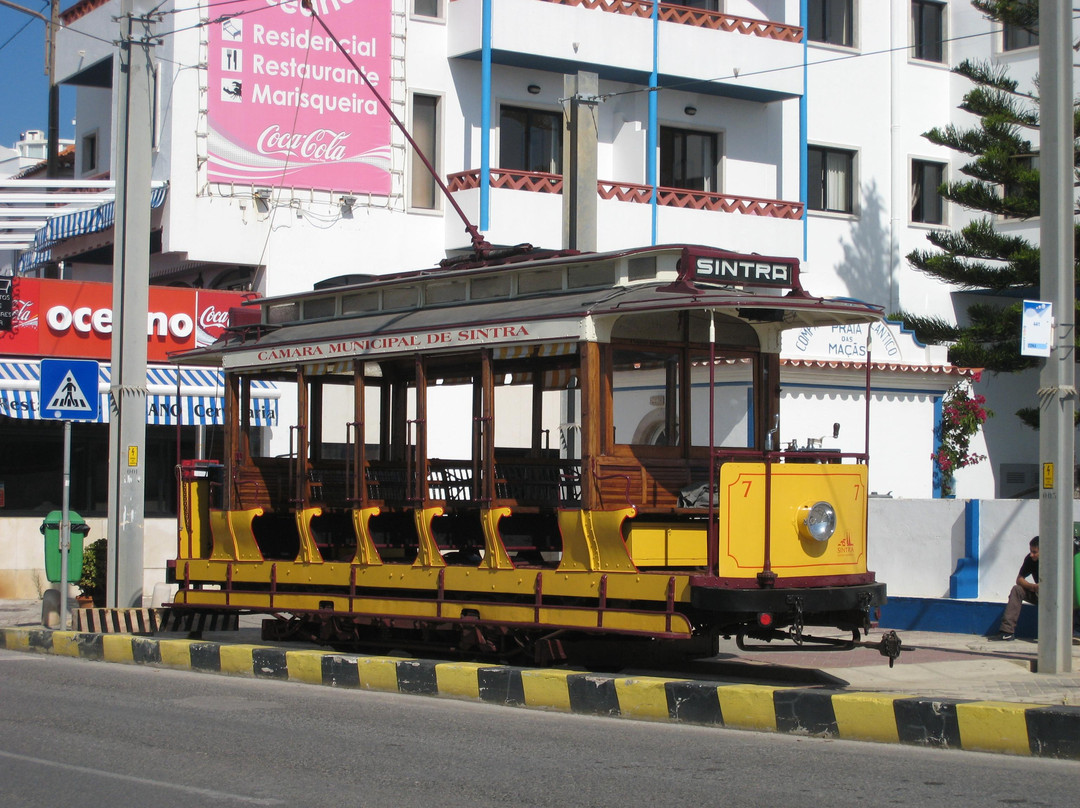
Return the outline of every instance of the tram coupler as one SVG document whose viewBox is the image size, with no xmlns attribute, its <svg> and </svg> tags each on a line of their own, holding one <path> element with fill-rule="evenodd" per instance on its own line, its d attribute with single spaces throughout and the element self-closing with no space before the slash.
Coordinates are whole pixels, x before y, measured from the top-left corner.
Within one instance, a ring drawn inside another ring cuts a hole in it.
<svg viewBox="0 0 1080 808">
<path fill-rule="evenodd" d="M 902 641 L 893 629 L 883 635 L 877 646 L 880 654 L 889 658 L 889 667 L 892 668 L 896 659 L 898 658 L 901 652 Z"/>
<path fill-rule="evenodd" d="M 893 667 L 896 659 L 901 655 L 902 641 L 894 630 L 885 633 L 879 641 L 860 640 L 858 629 L 852 631 L 852 638 L 844 639 L 833 637 L 822 637 L 806 634 L 800 634 L 800 641 L 793 646 L 777 646 L 770 650 L 785 651 L 801 651 L 803 645 L 811 643 L 850 650 L 860 646 L 877 649 L 881 655 L 889 657 L 889 667 Z M 740 650 L 753 651 L 765 647 L 752 645 L 746 642 L 747 637 L 768 643 L 774 640 L 794 640 L 790 632 L 773 629 L 759 629 L 751 631 L 737 633 L 735 642 Z"/>
</svg>

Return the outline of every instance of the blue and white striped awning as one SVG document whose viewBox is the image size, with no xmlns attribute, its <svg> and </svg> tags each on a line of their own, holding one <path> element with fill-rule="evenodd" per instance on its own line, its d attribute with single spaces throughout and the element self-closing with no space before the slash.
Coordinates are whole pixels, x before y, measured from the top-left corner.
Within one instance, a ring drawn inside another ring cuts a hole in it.
<svg viewBox="0 0 1080 808">
<path fill-rule="evenodd" d="M 24 252 L 19 261 L 19 270 L 21 274 L 42 263 L 48 262 L 51 258 L 51 247 L 66 239 L 105 230 L 115 225 L 115 201 L 110 201 L 95 207 L 79 210 L 72 213 L 53 217 L 36 232 L 33 243 Z M 168 184 L 151 188 L 151 209 L 157 209 L 163 205 L 168 191 Z"/>
<path fill-rule="evenodd" d="M 224 412 L 224 380 L 222 370 L 213 368 L 180 368 L 164 365 L 149 365 L 146 374 L 147 396 L 147 425 L 222 425 Z M 23 419 L 39 418 L 40 366 L 38 361 L 0 361 L 0 416 Z M 276 426 L 278 422 L 278 399 L 280 392 L 272 382 L 257 380 L 252 383 L 252 424 L 258 426 Z M 109 422 L 109 387 L 111 379 L 111 365 L 102 362 L 99 366 L 99 389 L 100 403 L 98 423 Z"/>
</svg>

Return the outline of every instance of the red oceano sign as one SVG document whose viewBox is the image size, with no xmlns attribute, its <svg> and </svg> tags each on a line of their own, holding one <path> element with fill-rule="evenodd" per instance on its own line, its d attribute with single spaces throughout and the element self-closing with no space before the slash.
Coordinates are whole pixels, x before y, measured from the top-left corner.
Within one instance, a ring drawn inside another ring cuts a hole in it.
<svg viewBox="0 0 1080 808">
<path fill-rule="evenodd" d="M 13 282 L 11 331 L 0 333 L 0 355 L 88 358 L 109 361 L 111 354 L 111 338 L 113 330 L 112 284 L 25 278 L 16 278 Z M 147 321 L 147 356 L 150 361 L 165 361 L 170 352 L 192 349 L 213 343 L 228 324 L 228 310 L 253 296 L 249 293 L 152 286 L 149 290 Z"/>
</svg>

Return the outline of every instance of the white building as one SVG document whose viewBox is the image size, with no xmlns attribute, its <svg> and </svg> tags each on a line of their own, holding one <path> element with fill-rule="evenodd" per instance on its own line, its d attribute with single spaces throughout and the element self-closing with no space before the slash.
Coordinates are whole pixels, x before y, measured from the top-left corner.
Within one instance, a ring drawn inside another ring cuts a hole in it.
<svg viewBox="0 0 1080 808">
<path fill-rule="evenodd" d="M 431 158 L 453 199 L 492 245 L 562 246 L 564 118 L 571 106 L 563 77 L 582 71 L 598 74 L 598 92 L 580 105 L 597 125 L 596 247 L 600 250 L 681 241 L 802 259 L 805 284 L 814 294 L 859 297 L 886 307 L 956 318 L 967 306 L 958 294 L 912 270 L 903 256 L 925 245 L 928 228 L 963 224 L 965 212 L 940 203 L 934 189 L 943 178 L 958 177 L 959 158 L 921 137 L 925 130 L 967 117 L 956 108 L 968 84 L 948 69 L 968 56 L 1008 63 L 1023 86 L 1037 69 L 1037 46 L 988 22 L 964 0 L 697 0 L 655 4 L 644 0 L 316 0 L 317 21 L 294 0 L 253 0 L 220 6 L 188 0 L 155 4 L 154 99 L 145 117 L 153 132 L 153 180 L 168 182 L 167 198 L 153 218 L 151 282 L 279 294 L 306 289 L 328 276 L 381 273 L 432 264 L 471 245 L 465 226 L 330 36 L 335 37 Z M 946 365 L 943 351 L 925 349 L 894 327 L 895 354 L 875 357 L 875 489 L 911 498 L 935 494 L 930 457 L 942 393 L 963 375 Z M 115 169 L 120 0 L 83 0 L 65 12 L 58 74 L 77 89 L 76 178 L 98 180 Z M 1035 398 L 1033 378 L 1011 377 L 980 382 L 997 414 L 973 449 L 991 460 L 958 473 L 958 495 L 987 497 L 1015 494 L 1037 460 L 1036 438 L 1011 413 Z M 794 386 L 788 395 L 820 395 L 823 424 L 843 420 L 829 413 L 857 383 L 859 357 L 830 353 L 826 339 L 818 356 L 788 348 L 789 361 L 820 382 Z M 110 280 L 108 233 L 75 233 L 37 245 L 72 278 Z M 794 425 L 781 441 L 804 440 L 816 425 Z M 1037 222 L 1005 222 L 1003 227 L 1032 233 Z M 812 367 L 816 360 L 840 363 L 823 375 Z M 20 267 L 32 275 L 44 252 Z M 859 430 L 844 428 L 840 440 L 855 440 Z"/>
</svg>

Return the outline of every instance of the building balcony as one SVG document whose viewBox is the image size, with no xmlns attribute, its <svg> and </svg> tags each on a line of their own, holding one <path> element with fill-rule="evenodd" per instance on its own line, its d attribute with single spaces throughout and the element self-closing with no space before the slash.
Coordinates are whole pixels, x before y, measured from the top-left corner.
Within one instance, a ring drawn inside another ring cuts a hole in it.
<svg viewBox="0 0 1080 808">
<path fill-rule="evenodd" d="M 653 62 L 652 2 L 648 0 L 500 0 L 492 4 L 491 35 L 492 62 L 496 64 L 567 74 L 583 71 L 596 72 L 601 79 L 648 86 Z M 660 2 L 658 41 L 661 70 L 658 81 L 661 87 L 698 80 L 695 92 L 766 102 L 796 97 L 802 94 L 802 28 L 788 23 L 753 19 Z M 448 54 L 451 58 L 480 59 L 482 50 L 482 0 L 451 0 L 448 13 Z"/>
<path fill-rule="evenodd" d="M 801 255 L 803 203 L 798 202 L 661 187 L 656 190 L 658 210 L 658 243 L 675 242 L 699 243 L 740 251 L 792 255 Z M 546 247 L 560 246 L 562 236 L 562 175 L 502 169 L 491 169 L 488 239 L 494 243 L 505 244 L 526 242 Z M 598 202 L 598 248 L 602 250 L 644 245 L 650 242 L 652 187 L 635 183 L 600 180 L 597 184 Z M 469 170 L 448 176 L 448 188 L 473 222 L 479 219 L 480 170 Z M 448 247 L 454 249 L 463 239 L 456 222 L 449 223 Z"/>
</svg>

